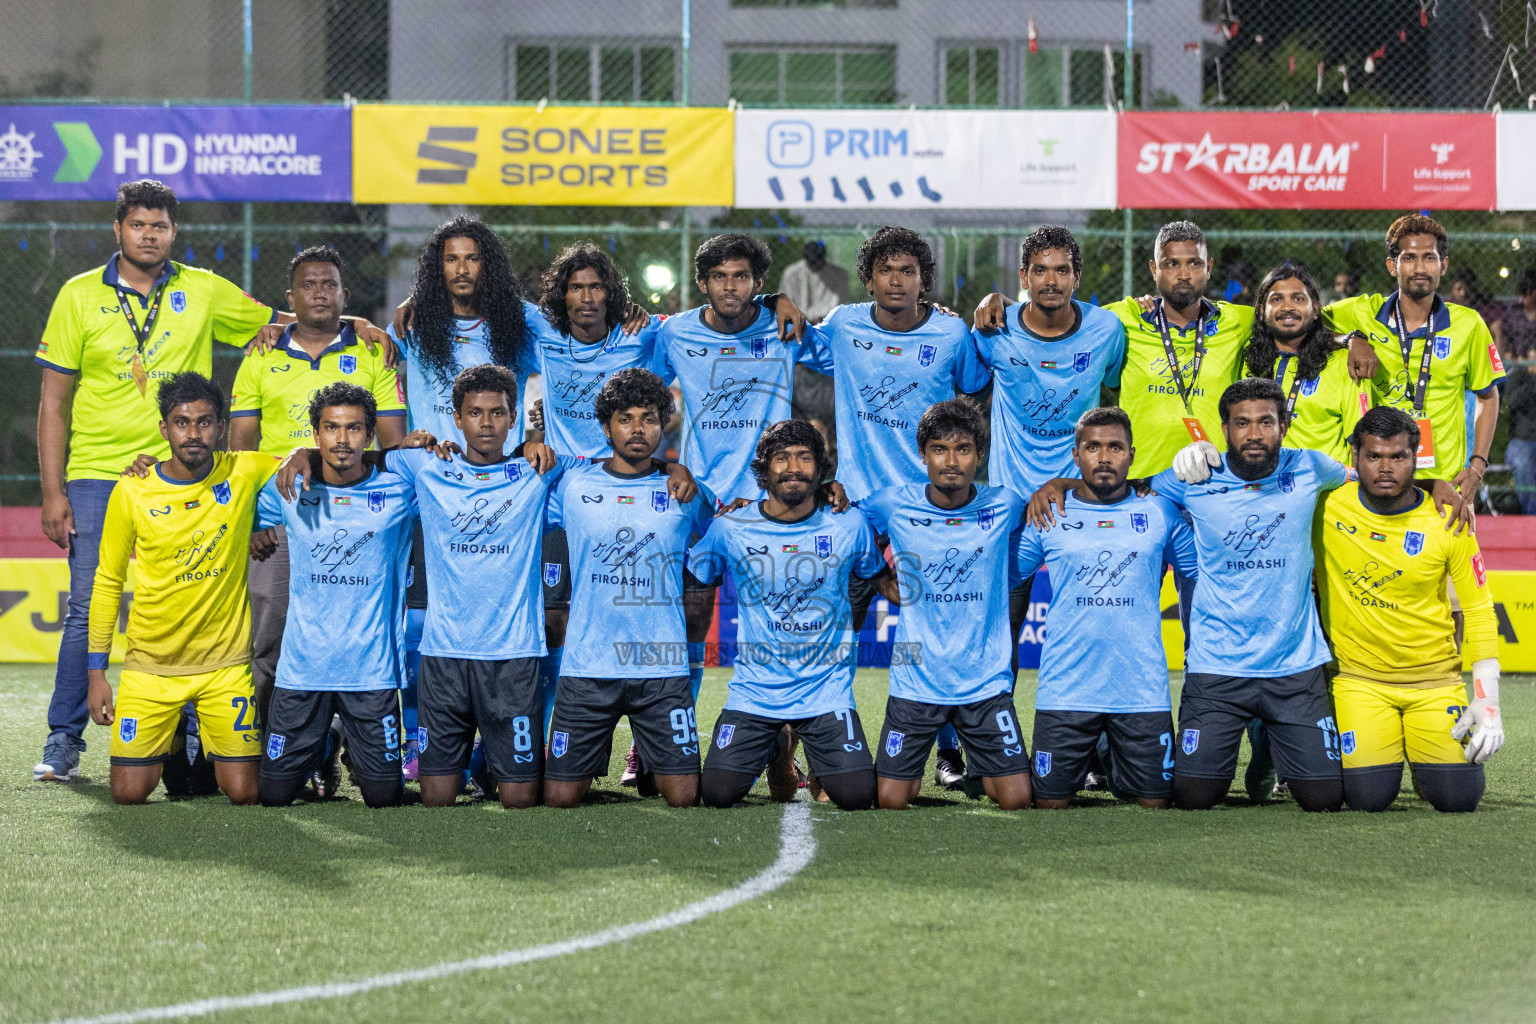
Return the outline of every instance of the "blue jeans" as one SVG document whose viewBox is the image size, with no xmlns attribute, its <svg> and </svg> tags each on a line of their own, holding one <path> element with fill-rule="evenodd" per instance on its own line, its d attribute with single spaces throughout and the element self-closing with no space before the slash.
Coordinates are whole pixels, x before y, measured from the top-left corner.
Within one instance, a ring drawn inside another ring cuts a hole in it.
<svg viewBox="0 0 1536 1024">
<path fill-rule="evenodd" d="M 66 493 L 72 508 L 76 534 L 69 540 L 70 592 L 56 667 L 55 686 L 48 713 L 49 733 L 63 732 L 81 743 L 89 718 L 86 702 L 88 687 L 87 664 L 90 601 L 99 557 L 99 548 L 108 502 L 116 481 L 87 479 L 67 482 Z"/>
<path fill-rule="evenodd" d="M 1536 515 L 1536 442 L 1511 438 L 1507 443 L 1505 459 L 1511 468 L 1514 486 L 1524 515 Z"/>
</svg>

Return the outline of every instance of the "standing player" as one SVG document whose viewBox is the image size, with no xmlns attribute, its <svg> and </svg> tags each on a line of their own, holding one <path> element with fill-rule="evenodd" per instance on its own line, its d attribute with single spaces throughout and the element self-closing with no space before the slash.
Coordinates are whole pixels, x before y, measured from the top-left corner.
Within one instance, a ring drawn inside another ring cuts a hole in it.
<svg viewBox="0 0 1536 1024">
<path fill-rule="evenodd" d="M 758 442 L 754 471 L 768 498 L 718 518 L 688 556 L 688 568 L 705 584 L 731 572 L 738 597 L 738 645 L 726 704 L 716 724 L 701 784 L 704 805 L 727 808 L 743 798 L 786 740 L 784 726 L 789 725 L 805 747 L 811 769 L 832 801 L 845 810 L 868 809 L 876 798 L 876 777 L 851 689 L 858 654 L 849 593 L 852 578 L 874 580 L 887 570 L 866 517 L 856 510 L 835 514 L 826 508 L 823 481 L 830 478 L 831 468 L 821 434 L 807 422 L 790 420 L 772 425 Z M 774 799 L 792 800 L 797 790 L 793 786 L 773 789 Z"/>
<path fill-rule="evenodd" d="M 664 425 L 675 411 L 671 394 L 660 378 L 648 371 L 631 367 L 609 377 L 593 403 L 613 456 L 566 472 L 552 494 L 546 513 L 549 524 L 564 527 L 572 555 L 572 622 L 551 723 L 545 802 L 554 807 L 575 807 L 590 789 L 593 779 L 607 774 L 613 733 L 620 717 L 628 715 L 642 763 L 671 807 L 691 806 L 698 800 L 699 746 L 693 695 L 689 688 L 686 633 L 682 603 L 684 564 L 689 538 L 708 531 L 715 501 L 705 487 L 689 502 L 673 501 L 653 459 Z"/>
<path fill-rule="evenodd" d="M 280 458 L 298 447 L 307 447 L 313 442 L 310 403 L 314 395 L 333 382 L 349 382 L 370 391 L 378 411 L 378 440 L 382 447 L 397 447 L 405 433 L 405 408 L 398 391 L 396 370 L 386 365 L 383 353 L 360 345 L 354 329 L 340 319 L 350 294 L 343 282 L 343 260 L 333 248 L 316 246 L 301 251 L 290 260 L 287 298 L 295 318 L 273 348 L 246 355 L 234 380 L 229 443 L 231 450 L 257 451 Z M 278 526 L 268 534 L 273 546 L 266 560 L 252 560 L 250 571 L 254 679 L 258 705 L 264 720 L 276 674 L 289 598 L 289 552 L 284 527 Z"/>
<path fill-rule="evenodd" d="M 1435 292 L 1448 266 L 1448 237 L 1443 226 L 1428 216 L 1410 215 L 1398 218 L 1386 231 L 1387 267 L 1399 288 L 1388 296 L 1364 295 L 1341 300 L 1324 309 L 1324 322 L 1339 334 L 1356 333 L 1368 341 L 1380 363 L 1374 386 L 1381 403 L 1408 411 L 1420 425 L 1421 439 L 1415 456 L 1419 479 L 1449 479 L 1469 504 L 1481 487 L 1498 418 L 1499 396 L 1496 385 L 1505 372 L 1488 326 L 1474 309 L 1441 300 Z M 1465 391 L 1475 392 L 1477 408 L 1473 447 L 1468 452 Z"/>
<path fill-rule="evenodd" d="M 1034 731 L 1034 794 L 1037 807 L 1063 810 L 1084 784 L 1092 756 L 1101 745 L 1111 793 L 1149 808 L 1166 807 L 1172 792 L 1174 753 L 1168 674 L 1162 639 L 1159 595 L 1165 563 L 1191 578 L 1198 577 L 1192 531 L 1173 504 L 1156 495 L 1137 496 L 1126 478 L 1135 456 L 1130 418 L 1118 407 L 1085 411 L 1076 428 L 1073 458 L 1081 479 L 1074 482 L 1059 523 L 1048 531 L 1027 526 L 1018 543 L 1019 572 L 1031 573 L 1046 565 L 1051 577 L 1050 627 L 1041 656 Z"/>
<path fill-rule="evenodd" d="M 942 725 L 954 727 L 986 792 L 1004 811 L 1027 807 L 1030 801 L 1029 761 L 1012 696 L 1015 671 L 1004 611 L 1014 546 L 1023 517 L 1023 500 L 1003 487 L 977 487 L 973 480 L 987 445 L 985 422 L 978 407 L 967 399 L 952 399 L 931 406 L 918 421 L 917 440 L 930 482 L 926 485 L 906 484 L 880 489 L 860 504 L 874 529 L 889 536 L 895 574 L 884 591 L 902 610 L 897 622 L 890 676 L 890 690 L 876 766 L 880 807 L 903 810 L 917 794 L 930 750 Z"/>
<path fill-rule="evenodd" d="M 245 580 L 248 544 L 258 493 L 277 468 L 277 461 L 260 455 L 214 451 L 226 424 L 224 394 L 210 379 L 186 370 L 163 378 L 157 389 L 162 436 L 172 451 L 146 478 L 126 477 L 115 487 L 106 512 L 91 607 L 88 707 L 98 725 L 112 726 L 110 785 L 114 803 L 142 803 L 155 790 L 185 704 L 196 704 L 202 746 L 212 757 L 218 785 L 236 805 L 256 803 L 260 729 L 250 671 L 249 606 Z M 106 672 L 130 558 L 135 553 L 137 582 L 127 626 L 128 651 L 115 700 Z"/>
<path fill-rule="evenodd" d="M 1505 742 L 1498 693 L 1497 627 L 1481 555 L 1472 533 L 1448 534 L 1413 482 L 1419 431 L 1411 416 L 1396 407 L 1380 407 L 1364 415 L 1351 437 L 1358 480 L 1330 494 L 1314 522 L 1323 626 L 1332 641 L 1340 670 L 1331 684 L 1343 759 L 1344 796 L 1353 810 L 1382 811 L 1392 804 L 1400 788 L 1404 760 L 1411 765 L 1417 791 L 1438 811 L 1473 811 L 1485 788 L 1483 765 Z M 1459 651 L 1442 579 L 1448 575 L 1454 580 L 1465 610 L 1465 639 Z M 1464 655 L 1473 661 L 1473 697 L 1469 706 L 1461 670 Z"/>
<path fill-rule="evenodd" d="M 286 618 L 275 686 L 265 723 L 267 740 L 260 772 L 260 800 L 267 807 L 291 804 L 309 776 L 327 759 L 332 717 L 339 714 L 353 776 L 370 808 L 399 804 L 402 797 L 400 713 L 397 692 L 404 678 L 404 597 L 413 521 L 417 514 L 412 485 L 394 474 L 381 474 L 362 457 L 374 440 L 377 421 L 374 395 L 357 385 L 337 381 L 318 391 L 310 402 L 310 422 L 322 462 L 320 475 L 290 502 L 281 498 L 275 479 L 263 489 L 258 506 L 258 528 L 285 524 L 290 540 L 290 613 Z"/>
</svg>

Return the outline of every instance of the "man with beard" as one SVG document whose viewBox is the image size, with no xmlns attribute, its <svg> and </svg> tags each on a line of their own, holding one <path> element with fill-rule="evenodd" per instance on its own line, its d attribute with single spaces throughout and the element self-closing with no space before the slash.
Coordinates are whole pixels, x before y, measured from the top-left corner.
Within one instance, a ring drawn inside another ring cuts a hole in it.
<svg viewBox="0 0 1536 1024">
<path fill-rule="evenodd" d="M 1320 452 L 1282 447 L 1288 423 L 1285 392 L 1270 378 L 1245 378 L 1223 391 L 1218 408 L 1227 450 L 1224 463 L 1203 486 L 1186 484 L 1169 468 L 1152 479 L 1153 490 L 1188 512 L 1195 535 L 1199 574 L 1194 590 L 1173 795 L 1176 807 L 1204 810 L 1223 800 L 1234 776 L 1241 736 L 1254 718 L 1264 722 L 1275 767 L 1304 811 L 1337 810 L 1344 799 L 1338 738 L 1323 668 L 1330 659 L 1312 595 L 1312 518 L 1320 496 L 1345 484 L 1346 467 Z"/>
<path fill-rule="evenodd" d="M 1159 593 L 1165 564 L 1191 578 L 1198 576 L 1191 528 L 1170 501 L 1155 495 L 1138 496 L 1126 478 L 1135 456 L 1130 418 L 1119 408 L 1088 409 L 1077 423 L 1072 454 L 1080 475 L 1054 528 L 1025 527 L 1017 545 L 1018 572 L 1025 575 L 1047 566 L 1052 582 L 1048 634 L 1043 647 L 1035 705 L 1033 785 L 1036 807 L 1063 810 L 1084 785 L 1095 753 L 1106 771 L 1109 790 L 1118 797 L 1151 808 L 1166 807 L 1172 791 L 1174 744 L 1166 659 L 1162 642 Z"/>
</svg>

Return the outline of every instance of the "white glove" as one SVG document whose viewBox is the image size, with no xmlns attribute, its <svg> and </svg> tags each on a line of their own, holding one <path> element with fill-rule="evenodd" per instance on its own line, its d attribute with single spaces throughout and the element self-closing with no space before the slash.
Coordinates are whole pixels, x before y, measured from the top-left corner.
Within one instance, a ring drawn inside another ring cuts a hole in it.
<svg viewBox="0 0 1536 1024">
<path fill-rule="evenodd" d="M 1468 709 L 1458 720 L 1451 730 L 1452 737 L 1459 741 L 1465 740 L 1464 756 L 1468 763 L 1483 764 L 1504 745 L 1505 735 L 1498 703 L 1500 668 L 1498 659 L 1484 659 L 1473 664 L 1474 696 Z"/>
<path fill-rule="evenodd" d="M 1220 468 L 1222 464 L 1221 456 L 1215 445 L 1208 441 L 1197 441 L 1188 445 L 1175 454 L 1172 465 L 1178 479 L 1183 482 L 1196 484 L 1203 483 L 1210 478 L 1212 470 Z"/>
</svg>

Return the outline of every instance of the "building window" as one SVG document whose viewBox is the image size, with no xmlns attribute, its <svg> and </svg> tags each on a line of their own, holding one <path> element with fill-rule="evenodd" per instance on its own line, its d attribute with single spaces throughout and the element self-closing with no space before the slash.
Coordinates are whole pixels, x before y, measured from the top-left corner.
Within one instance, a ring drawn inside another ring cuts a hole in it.
<svg viewBox="0 0 1536 1024">
<path fill-rule="evenodd" d="M 996 46 L 967 46 L 944 47 L 940 102 L 947 106 L 997 107 L 1001 105 L 1002 87 L 1003 50 Z"/>
<path fill-rule="evenodd" d="M 678 97 L 676 48 L 672 46 L 589 42 L 526 43 L 509 40 L 507 47 L 507 99 L 522 102 L 536 102 L 542 99 L 565 103 L 674 103 Z"/>
<path fill-rule="evenodd" d="M 1022 106 L 1033 108 L 1102 107 L 1123 100 L 1125 63 L 1123 50 L 1112 49 L 1113 74 L 1106 84 L 1104 48 L 1042 48 L 1032 54 L 1023 49 L 1023 87 Z M 1132 70 L 1133 106 L 1141 106 L 1142 54 L 1135 51 Z"/>
<path fill-rule="evenodd" d="M 734 50 L 730 55 L 731 96 L 739 102 L 754 106 L 775 106 L 888 105 L 896 102 L 895 78 L 896 52 L 890 46 L 807 50 Z"/>
</svg>

